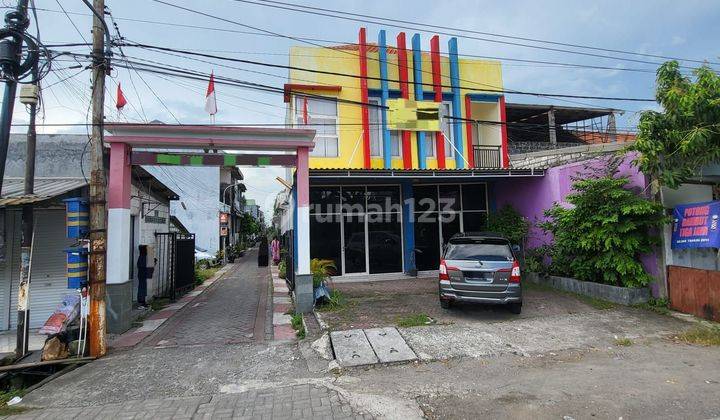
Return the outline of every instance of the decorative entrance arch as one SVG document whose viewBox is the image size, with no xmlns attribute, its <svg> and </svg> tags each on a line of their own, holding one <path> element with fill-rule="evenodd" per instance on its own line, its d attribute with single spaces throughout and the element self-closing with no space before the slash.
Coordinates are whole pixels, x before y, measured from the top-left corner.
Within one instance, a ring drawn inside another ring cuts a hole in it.
<svg viewBox="0 0 720 420">
<path fill-rule="evenodd" d="M 307 312 L 313 309 L 312 280 L 310 271 L 308 155 L 314 144 L 315 130 L 301 129 L 151 124 L 117 124 L 104 126 L 112 135 L 104 137 L 110 147 L 110 165 L 108 185 L 108 217 L 106 273 L 108 326 L 129 324 L 129 315 L 131 310 L 132 284 L 129 273 L 130 231 L 131 165 L 211 166 L 273 166 L 296 167 L 296 220 L 294 228 L 297 241 L 297 257 L 295 261 L 295 299 L 297 312 Z M 226 151 L 241 151 L 249 153 L 240 154 L 222 153 Z"/>
</svg>

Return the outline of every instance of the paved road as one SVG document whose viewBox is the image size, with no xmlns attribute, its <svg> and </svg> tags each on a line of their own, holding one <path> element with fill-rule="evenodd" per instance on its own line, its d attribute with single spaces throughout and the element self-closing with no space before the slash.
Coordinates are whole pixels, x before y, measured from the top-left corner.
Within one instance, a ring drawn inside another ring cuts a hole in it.
<svg viewBox="0 0 720 420">
<path fill-rule="evenodd" d="M 207 344 L 233 344 L 265 341 L 265 323 L 270 277 L 266 267 L 257 267 L 257 250 L 249 252 L 227 273 L 223 279 L 188 305 L 144 342 L 147 346 L 181 346 Z"/>
<path fill-rule="evenodd" d="M 270 276 L 268 267 L 257 267 L 257 251 L 251 251 L 231 268 L 224 277 L 174 315 L 169 321 L 134 349 L 113 353 L 102 359 L 77 369 L 25 396 L 23 403 L 31 407 L 43 407 L 13 418 L 125 418 L 181 419 L 270 418 L 324 418 L 341 419 L 370 418 L 364 413 L 356 409 L 333 387 L 329 379 L 310 375 L 296 345 L 292 343 L 279 344 L 272 341 L 272 319 L 268 317 Z"/>
</svg>

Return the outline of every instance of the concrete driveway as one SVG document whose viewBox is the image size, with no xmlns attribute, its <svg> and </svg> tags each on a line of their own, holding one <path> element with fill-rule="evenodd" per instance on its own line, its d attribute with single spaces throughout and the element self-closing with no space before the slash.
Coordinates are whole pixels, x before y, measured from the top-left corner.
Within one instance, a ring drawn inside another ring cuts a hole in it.
<svg viewBox="0 0 720 420">
<path fill-rule="evenodd" d="M 451 358 L 493 356 L 512 354 L 524 356 L 571 349 L 605 348 L 627 338 L 632 342 L 675 334 L 689 327 L 685 322 L 647 310 L 625 307 L 529 285 L 524 286 L 523 314 L 515 315 L 502 306 L 457 305 L 448 310 L 441 309 L 437 296 L 437 280 L 433 278 L 416 279 L 336 284 L 335 288 L 346 296 L 346 303 L 334 311 L 319 311 L 319 317 L 333 330 L 381 327 L 395 325 L 412 349 L 424 360 L 441 360 Z M 424 314 L 433 320 L 429 325 L 402 327 L 405 319 Z"/>
</svg>

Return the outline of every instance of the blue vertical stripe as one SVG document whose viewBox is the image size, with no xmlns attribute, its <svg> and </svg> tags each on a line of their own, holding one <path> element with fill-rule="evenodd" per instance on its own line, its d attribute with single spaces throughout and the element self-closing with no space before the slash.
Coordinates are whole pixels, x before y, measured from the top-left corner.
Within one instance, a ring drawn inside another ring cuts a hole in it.
<svg viewBox="0 0 720 420">
<path fill-rule="evenodd" d="M 422 60 L 420 38 L 420 34 L 414 34 L 412 38 L 413 66 L 413 75 L 414 95 L 416 101 L 422 101 L 424 97 L 423 95 L 422 76 Z M 418 160 L 420 169 L 426 169 L 426 163 L 425 138 L 425 132 L 417 132 L 417 139 L 418 143 L 417 147 L 418 151 Z"/>
<path fill-rule="evenodd" d="M 292 189 L 293 205 L 293 265 L 294 273 L 297 273 L 298 265 L 298 238 L 297 234 L 298 222 L 298 212 L 297 189 L 297 181 L 296 179 Z"/>
<path fill-rule="evenodd" d="M 459 68 L 458 57 L 457 38 L 453 37 L 448 41 L 449 53 L 450 78 L 453 95 L 452 104 L 452 109 L 453 117 L 458 118 L 462 118 L 461 99 L 461 94 L 459 84 Z M 465 165 L 463 150 L 464 150 L 463 133 L 461 120 L 454 120 L 452 126 L 455 149 L 457 149 L 456 153 L 461 156 L 456 156 L 456 167 L 462 169 Z"/>
<path fill-rule="evenodd" d="M 379 57 L 379 65 L 381 93 L 381 102 L 382 130 L 383 146 L 384 168 L 389 170 L 392 166 L 392 155 L 391 136 L 387 126 L 387 102 L 389 98 L 388 73 L 387 58 L 386 33 L 385 30 L 380 30 L 379 33 L 378 43 Z"/>
</svg>

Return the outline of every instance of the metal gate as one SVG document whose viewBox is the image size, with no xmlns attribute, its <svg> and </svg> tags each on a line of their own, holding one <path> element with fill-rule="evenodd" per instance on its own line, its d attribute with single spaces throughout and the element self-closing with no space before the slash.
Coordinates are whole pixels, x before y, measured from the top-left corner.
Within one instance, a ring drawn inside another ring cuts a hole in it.
<svg viewBox="0 0 720 420">
<path fill-rule="evenodd" d="M 157 249 L 157 261 L 154 276 L 155 281 L 154 288 L 154 298 L 168 298 L 174 300 L 191 290 L 195 283 L 194 259 L 195 245 L 195 234 L 185 234 L 174 232 L 155 233 Z"/>
</svg>

